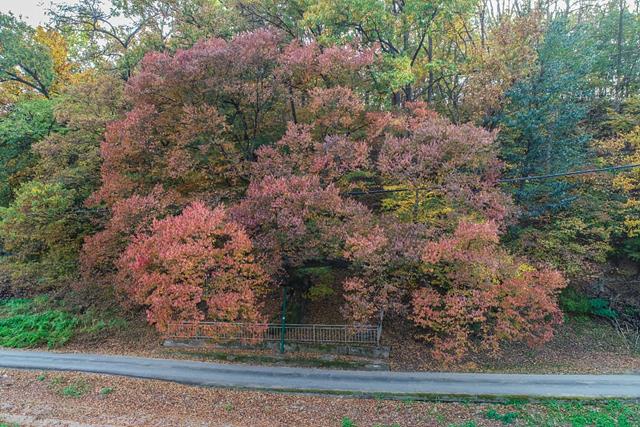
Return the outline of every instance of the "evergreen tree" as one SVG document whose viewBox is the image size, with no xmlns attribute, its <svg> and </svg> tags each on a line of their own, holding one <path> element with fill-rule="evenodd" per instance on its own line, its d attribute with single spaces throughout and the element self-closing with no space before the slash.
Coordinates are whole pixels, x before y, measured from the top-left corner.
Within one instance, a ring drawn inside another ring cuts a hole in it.
<svg viewBox="0 0 640 427">
<path fill-rule="evenodd" d="M 508 103 L 498 120 L 501 128 L 502 155 L 512 176 L 539 175 L 574 170 L 587 161 L 587 147 L 590 137 L 582 125 L 588 113 L 592 89 L 589 79 L 592 67 L 586 28 L 579 26 L 572 26 L 566 18 L 559 18 L 551 23 L 544 38 L 537 48 L 538 60 L 529 77 L 516 83 L 508 92 Z M 516 200 L 525 210 L 529 216 L 539 216 L 550 210 L 562 209 L 575 199 L 574 188 L 568 180 L 550 180 L 546 181 L 521 181 L 514 185 L 513 189 Z"/>
</svg>

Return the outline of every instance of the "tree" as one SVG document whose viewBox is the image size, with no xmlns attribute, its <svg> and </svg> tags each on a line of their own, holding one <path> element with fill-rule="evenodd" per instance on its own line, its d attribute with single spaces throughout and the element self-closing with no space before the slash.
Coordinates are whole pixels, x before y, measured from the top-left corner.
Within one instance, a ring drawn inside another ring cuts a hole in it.
<svg viewBox="0 0 640 427">
<path fill-rule="evenodd" d="M 322 45 L 356 43 L 370 47 L 377 46 L 383 51 L 384 60 L 376 77 L 383 92 L 393 94 L 391 100 L 394 105 L 426 97 L 428 101 L 432 101 L 436 80 L 441 79 L 451 71 L 451 63 L 444 56 L 437 58 L 435 54 L 434 39 L 440 36 L 445 30 L 464 20 L 473 7 L 472 3 L 467 1 L 445 2 L 403 1 L 365 1 L 353 0 L 305 1 L 285 2 L 277 0 L 239 0 L 240 7 L 250 21 L 260 25 L 270 25 L 281 29 L 294 37 L 304 37 L 314 39 Z M 442 43 L 444 52 L 458 49 L 456 43 L 448 39 Z"/>
<path fill-rule="evenodd" d="M 595 73 L 597 77 L 594 81 L 599 95 L 608 98 L 612 103 L 616 110 L 620 111 L 623 101 L 627 98 L 637 93 L 640 81 L 640 75 L 638 71 L 638 64 L 640 57 L 635 47 L 640 39 L 640 33 L 638 24 L 639 16 L 636 9 L 634 13 L 626 2 L 617 0 L 608 2 L 588 17 L 592 33 L 592 43 L 595 49 Z"/>
<path fill-rule="evenodd" d="M 267 278 L 260 266 L 253 260 L 251 241 L 239 225 L 228 219 L 225 210 L 221 207 L 211 210 L 201 203 L 195 202 L 185 208 L 180 215 L 166 218 L 152 224 L 149 234 L 138 234 L 122 255 L 118 262 L 120 267 L 119 286 L 133 302 L 147 307 L 147 319 L 160 331 L 164 331 L 171 322 L 212 320 L 257 322 L 261 319 L 259 297 L 264 293 Z"/>
<path fill-rule="evenodd" d="M 91 67 L 97 67 L 103 71 L 116 72 L 126 80 L 132 76 L 135 69 L 146 54 L 154 51 L 165 52 L 193 46 L 197 42 L 208 38 L 221 37 L 229 38 L 243 30 L 244 25 L 236 10 L 217 0 L 111 0 L 107 6 L 102 0 L 81 0 L 73 3 L 63 2 L 52 5 L 48 11 L 57 30 L 76 41 L 77 60 Z"/>
<path fill-rule="evenodd" d="M 370 214 L 364 206 L 354 201 L 346 200 L 340 196 L 338 189 L 332 185 L 323 186 L 316 175 L 278 177 L 268 176 L 251 184 L 245 197 L 234 210 L 234 217 L 245 227 L 255 243 L 256 248 L 270 274 L 285 283 L 295 269 L 310 263 L 321 263 L 342 258 L 343 249 L 348 235 L 356 228 L 367 225 Z"/>
<path fill-rule="evenodd" d="M 209 199 L 216 191 L 230 193 L 241 184 L 239 180 L 242 170 L 242 155 L 250 156 L 258 138 L 265 138 L 269 127 L 275 120 L 283 104 L 276 101 L 279 94 L 277 85 L 270 84 L 279 48 L 276 34 L 262 31 L 257 33 L 242 35 L 230 42 L 219 39 L 204 41 L 188 50 L 179 52 L 174 56 L 156 53 L 148 55 L 141 65 L 141 70 L 127 85 L 127 97 L 133 105 L 133 110 L 123 119 L 108 126 L 103 146 L 102 187 L 94 198 L 111 204 L 118 199 L 129 196 L 134 193 L 145 194 L 159 184 L 183 196 Z"/>
<path fill-rule="evenodd" d="M 163 218 L 172 212 L 168 209 L 174 198 L 170 192 L 167 195 L 161 187 L 157 187 L 145 196 L 136 195 L 116 201 L 110 208 L 108 219 L 102 230 L 85 237 L 80 257 L 81 273 L 85 278 L 94 277 L 99 277 L 106 281 L 112 281 L 117 271 L 116 263 L 119 257 L 132 241 L 135 235 L 147 233 L 155 219 Z"/>
<path fill-rule="evenodd" d="M 509 212 L 509 200 L 497 186 L 501 165 L 497 158 L 495 134 L 469 124 L 456 125 L 435 113 L 426 109 L 424 105 L 418 103 L 410 106 L 408 113 L 391 124 L 377 160 L 377 167 L 388 186 L 408 187 L 412 192 L 386 201 L 387 208 L 395 208 L 403 218 L 409 217 L 415 223 L 429 215 L 431 221 L 453 224 L 463 215 L 477 215 L 481 218 L 501 221 Z M 402 197 L 411 196 L 410 215 Z"/>
<path fill-rule="evenodd" d="M 69 55 L 67 42 L 61 34 L 53 29 L 48 29 L 38 26 L 35 31 L 34 40 L 48 48 L 52 63 L 55 76 L 54 81 L 50 89 L 50 92 L 57 94 L 71 82 L 75 66 L 69 60 Z"/>
<path fill-rule="evenodd" d="M 538 175 L 568 171 L 584 165 L 588 158 L 587 144 L 590 138 L 582 123 L 586 117 L 589 106 L 586 101 L 591 97 L 593 91 L 588 78 L 592 70 L 592 60 L 585 26 L 571 25 L 566 18 L 559 18 L 551 23 L 541 44 L 537 47 L 538 61 L 535 71 L 529 78 L 520 81 L 508 91 L 509 100 L 500 120 L 502 130 L 499 137 L 503 148 L 502 154 L 510 174 L 517 176 Z M 521 181 L 514 185 L 513 191 L 517 203 L 525 209 L 527 216 L 533 218 L 565 208 L 575 199 L 572 186 L 565 179 L 533 182 Z"/>
<path fill-rule="evenodd" d="M 461 72 L 465 77 L 465 83 L 462 90 L 462 104 L 461 108 L 464 112 L 464 117 L 490 126 L 495 125 L 495 118 L 507 104 L 508 100 L 506 96 L 514 84 L 527 78 L 531 70 L 535 68 L 538 56 L 536 49 L 542 39 L 544 32 L 543 21 L 539 13 L 531 13 L 522 17 L 518 16 L 514 17 L 506 16 L 486 33 L 480 41 L 472 44 L 467 55 L 467 61 L 461 65 Z"/>
<path fill-rule="evenodd" d="M 53 59 L 50 43 L 53 39 L 45 37 L 45 32 L 41 31 L 37 32 L 25 23 L 14 16 L 0 13 L 0 83 L 13 82 L 20 84 L 24 89 L 33 91 L 45 97 L 49 98 L 56 79 L 56 65 L 60 63 L 60 57 Z M 63 40 L 58 39 L 54 43 L 64 43 Z"/>
<path fill-rule="evenodd" d="M 77 269 L 77 256 L 85 229 L 88 225 L 88 218 L 74 208 L 76 192 L 64 188 L 61 184 L 47 184 L 36 181 L 32 181 L 23 185 L 18 189 L 16 197 L 9 207 L 0 209 L 0 242 L 9 256 L 3 261 L 10 263 L 10 268 L 15 279 L 32 280 L 47 285 L 58 285 L 73 277 Z"/>
<path fill-rule="evenodd" d="M 163 31 L 164 25 L 170 18 L 157 8 L 164 2 L 144 1 L 113 1 L 107 9 L 101 0 L 82 0 L 73 4 L 63 3 L 52 5 L 48 11 L 56 28 L 68 37 L 79 41 L 82 46 L 79 53 L 85 58 L 78 58 L 90 64 L 112 70 L 114 66 L 125 79 L 129 78 L 137 62 L 150 50 L 162 49 L 166 35 Z"/>
<path fill-rule="evenodd" d="M 412 317 L 416 324 L 428 330 L 423 337 L 434 345 L 434 356 L 448 360 L 460 359 L 467 351 L 477 346 L 497 353 L 502 341 L 524 341 L 531 345 L 543 343 L 552 338 L 554 326 L 562 322 L 562 315 L 557 303 L 557 294 L 566 284 L 559 271 L 542 269 L 538 270 L 524 262 L 515 260 L 500 248 L 496 224 L 491 222 L 478 224 L 461 222 L 453 234 L 427 244 L 422 255 L 427 275 L 431 277 L 430 286 L 416 290 L 412 296 Z"/>
<path fill-rule="evenodd" d="M 76 189 L 78 207 L 81 207 L 85 199 L 100 186 L 100 168 L 102 161 L 100 154 L 100 146 L 107 124 L 121 117 L 124 108 L 123 83 L 120 79 L 106 75 L 88 72 L 75 82 L 66 87 L 56 99 L 54 111 L 57 127 L 64 126 L 64 130 L 52 133 L 32 144 L 31 151 L 38 156 L 38 161 L 33 167 L 33 173 L 40 181 L 61 183 L 67 188 Z"/>
<path fill-rule="evenodd" d="M 195 199 L 214 204 L 221 200 L 234 202 L 245 188 L 249 162 L 258 146 L 272 143 L 282 136 L 288 118 L 310 123 L 317 119 L 317 125 L 306 128 L 317 138 L 322 138 L 335 125 L 345 132 L 357 128 L 366 115 L 360 103 L 356 121 L 351 103 L 344 103 L 356 97 L 351 90 L 339 85 L 353 81 L 372 60 L 372 55 L 347 48 L 328 48 L 322 51 L 315 45 L 303 45 L 296 41 L 286 46 L 277 33 L 262 30 L 240 35 L 230 41 L 211 39 L 174 54 L 150 54 L 145 58 L 138 73 L 128 81 L 125 93 L 133 108 L 125 117 L 108 125 L 101 151 L 102 163 L 101 170 L 102 186 L 87 200 L 90 205 L 97 206 L 104 203 L 113 214 L 102 231 L 87 239 L 83 256 L 83 270 L 88 274 L 93 267 L 102 272 L 115 272 L 113 262 L 134 234 L 146 228 L 154 218 L 159 219 L 177 212 Z M 344 154 L 350 149 L 345 143 L 332 144 Z"/>
</svg>

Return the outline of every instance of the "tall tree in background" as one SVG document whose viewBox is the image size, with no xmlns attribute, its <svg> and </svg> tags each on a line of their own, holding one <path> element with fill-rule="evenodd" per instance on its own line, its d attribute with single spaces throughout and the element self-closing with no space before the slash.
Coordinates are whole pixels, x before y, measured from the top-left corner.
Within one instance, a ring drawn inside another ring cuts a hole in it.
<svg viewBox="0 0 640 427">
<path fill-rule="evenodd" d="M 254 22 L 276 26 L 294 37 L 306 37 L 316 40 L 321 44 L 352 43 L 380 47 L 385 57 L 376 78 L 381 90 L 392 95 L 391 101 L 395 105 L 419 99 L 432 101 L 436 88 L 437 80 L 450 72 L 454 56 L 435 58 L 438 41 L 434 41 L 443 31 L 464 32 L 464 22 L 473 8 L 473 2 L 464 0 L 431 2 L 417 0 L 397 1 L 325 0 L 285 2 L 274 0 L 240 0 L 240 9 Z M 443 51 L 457 50 L 455 43 L 443 43 Z"/>
<path fill-rule="evenodd" d="M 552 22 L 537 50 L 537 62 L 531 76 L 518 82 L 508 92 L 508 103 L 500 118 L 502 150 L 510 175 L 519 177 L 568 171 L 587 163 L 588 156 L 587 143 L 590 137 L 585 130 L 583 123 L 589 110 L 589 104 L 593 91 L 589 79 L 592 68 L 592 56 L 585 26 L 573 25 L 565 19 L 560 18 Z M 565 180 L 530 182 L 522 181 L 513 185 L 516 202 L 524 208 L 527 216 L 539 216 L 551 210 L 561 209 L 569 205 L 574 198 L 571 185 Z"/>
<path fill-rule="evenodd" d="M 7 206 L 13 198 L 14 193 L 21 184 L 29 180 L 33 175 L 32 168 L 38 160 L 31 151 L 32 145 L 60 129 L 54 117 L 54 102 L 48 99 L 35 99 L 33 100 L 23 100 L 11 106 L 5 116 L 0 119 L 0 206 Z"/>
<path fill-rule="evenodd" d="M 242 21 L 235 9 L 218 0 L 115 0 L 107 5 L 101 0 L 81 0 L 73 3 L 62 2 L 53 5 L 49 10 L 53 25 L 69 39 L 74 40 L 77 60 L 91 67 L 118 73 L 125 80 L 131 77 L 133 71 L 146 53 L 154 51 L 174 51 L 179 48 L 190 47 L 199 40 L 211 37 L 223 37 L 228 38 L 244 29 Z"/>
</svg>

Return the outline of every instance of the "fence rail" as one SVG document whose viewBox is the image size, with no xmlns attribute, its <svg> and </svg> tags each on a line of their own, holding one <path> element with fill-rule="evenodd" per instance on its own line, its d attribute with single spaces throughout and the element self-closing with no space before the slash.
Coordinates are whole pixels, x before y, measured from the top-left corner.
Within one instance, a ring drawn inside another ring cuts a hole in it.
<svg viewBox="0 0 640 427">
<path fill-rule="evenodd" d="M 208 339 L 221 342 L 238 342 L 254 344 L 266 341 L 280 341 L 282 337 L 282 324 L 254 323 L 215 322 L 181 322 L 170 324 L 164 339 Z M 367 325 L 334 325 L 312 324 L 287 324 L 284 329 L 284 341 L 289 342 L 327 344 L 346 344 L 379 345 L 381 333 L 381 326 Z"/>
</svg>

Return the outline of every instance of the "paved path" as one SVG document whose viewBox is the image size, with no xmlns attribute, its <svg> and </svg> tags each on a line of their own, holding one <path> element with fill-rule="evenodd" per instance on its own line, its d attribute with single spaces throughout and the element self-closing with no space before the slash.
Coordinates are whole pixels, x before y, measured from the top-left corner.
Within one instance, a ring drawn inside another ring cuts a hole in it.
<svg viewBox="0 0 640 427">
<path fill-rule="evenodd" d="M 373 372 L 219 364 L 191 361 L 100 355 L 8 350 L 0 350 L 0 367 L 26 369 L 79 371 L 172 381 L 195 385 L 309 392 L 333 392 L 347 394 L 386 394 L 425 397 L 435 395 L 449 396 L 502 397 L 513 396 L 542 397 L 621 398 L 640 399 L 640 375 L 531 375 L 509 374 L 442 373 Z"/>
</svg>

